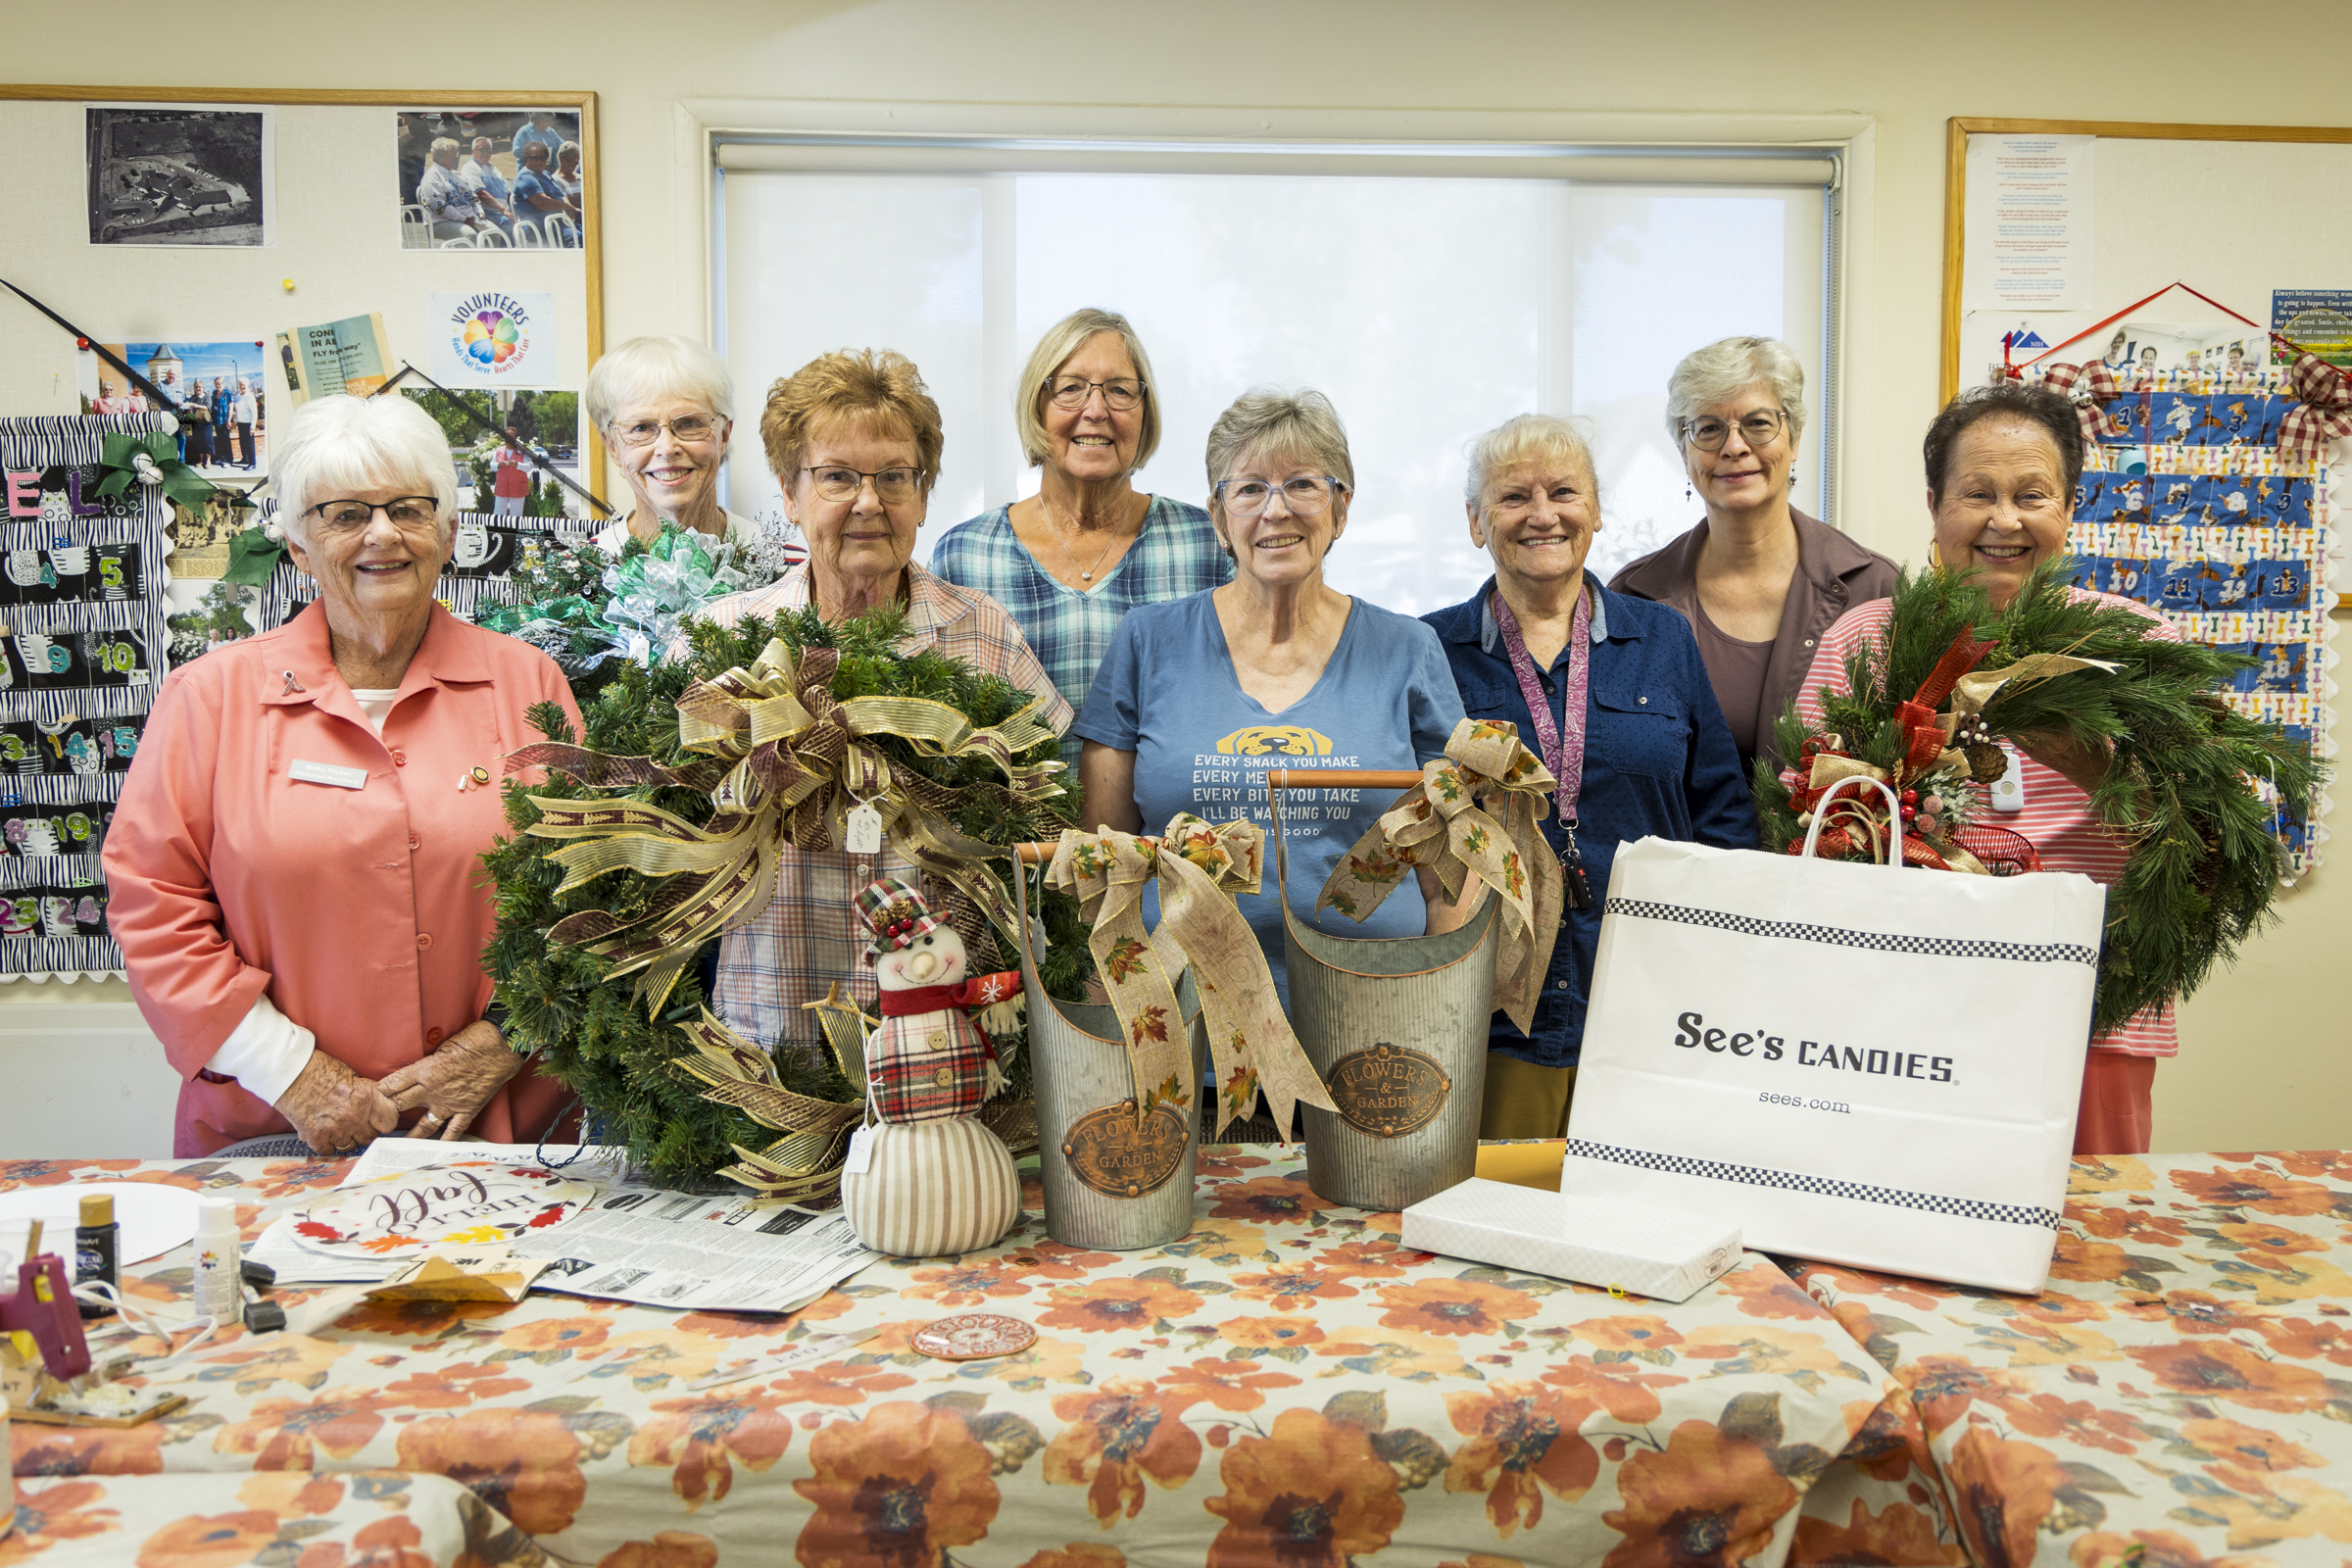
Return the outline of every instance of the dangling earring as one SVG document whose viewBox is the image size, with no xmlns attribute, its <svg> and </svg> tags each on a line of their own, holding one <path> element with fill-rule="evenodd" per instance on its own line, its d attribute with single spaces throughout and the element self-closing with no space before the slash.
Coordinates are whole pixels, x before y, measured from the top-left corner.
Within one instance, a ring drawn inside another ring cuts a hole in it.
<svg viewBox="0 0 2352 1568">
<path fill-rule="evenodd" d="M 1694 500 L 1694 491 L 1692 487 L 1687 483 L 1686 488 L 1686 501 L 1690 502 Z"/>
</svg>

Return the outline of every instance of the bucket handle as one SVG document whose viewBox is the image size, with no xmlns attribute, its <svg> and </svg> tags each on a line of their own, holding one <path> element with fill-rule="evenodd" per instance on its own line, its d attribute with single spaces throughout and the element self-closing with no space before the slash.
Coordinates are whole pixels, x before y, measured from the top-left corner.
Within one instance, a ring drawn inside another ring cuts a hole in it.
<svg viewBox="0 0 2352 1568">
<path fill-rule="evenodd" d="M 1855 775 L 1830 785 L 1813 808 L 1813 820 L 1809 827 L 1803 844 L 1802 858 L 1815 858 L 1817 844 L 1827 820 L 1826 808 L 1832 797 L 1848 784 L 1876 788 L 1886 800 L 1891 836 L 1886 863 L 1889 869 L 1898 869 L 1904 864 L 1900 799 L 1886 781 Z"/>
<path fill-rule="evenodd" d="M 1408 790 L 1423 779 L 1419 770 L 1309 770 L 1274 768 L 1263 774 L 1268 794 L 1270 812 L 1274 830 L 1278 893 L 1287 922 L 1291 915 L 1287 896 L 1287 856 L 1283 830 L 1282 791 L 1287 788 L 1342 788 Z"/>
</svg>

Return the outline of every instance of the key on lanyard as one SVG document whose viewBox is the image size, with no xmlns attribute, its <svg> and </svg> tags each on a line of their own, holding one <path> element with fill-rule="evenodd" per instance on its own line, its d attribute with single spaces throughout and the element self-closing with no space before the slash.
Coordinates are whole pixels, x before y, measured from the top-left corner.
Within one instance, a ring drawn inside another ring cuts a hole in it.
<svg viewBox="0 0 2352 1568">
<path fill-rule="evenodd" d="M 1563 882 L 1563 902 L 1567 909 L 1582 912 L 1593 909 L 1595 903 L 1587 874 L 1583 856 L 1577 842 L 1574 820 L 1563 820 L 1562 824 L 1568 846 L 1560 857 Z"/>
</svg>

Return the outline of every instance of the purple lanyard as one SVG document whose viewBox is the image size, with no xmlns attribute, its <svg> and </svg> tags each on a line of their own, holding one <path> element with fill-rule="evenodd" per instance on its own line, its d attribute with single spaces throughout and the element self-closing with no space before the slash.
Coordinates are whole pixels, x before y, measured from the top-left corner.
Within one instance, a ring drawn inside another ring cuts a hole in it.
<svg viewBox="0 0 2352 1568">
<path fill-rule="evenodd" d="M 1540 759 L 1557 782 L 1557 809 L 1563 823 L 1575 823 L 1585 749 L 1585 727 L 1590 669 L 1591 600 L 1580 584 L 1568 644 L 1568 667 L 1564 680 L 1565 733 L 1555 724 L 1537 670 L 1512 611 L 1497 589 L 1491 598 L 1491 608 L 1536 730 Z"/>
</svg>

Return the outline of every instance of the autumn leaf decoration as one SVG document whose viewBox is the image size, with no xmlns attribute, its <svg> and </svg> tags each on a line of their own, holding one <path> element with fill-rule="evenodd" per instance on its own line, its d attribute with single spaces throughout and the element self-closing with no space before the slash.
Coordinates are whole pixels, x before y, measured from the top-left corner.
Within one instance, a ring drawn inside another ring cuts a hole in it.
<svg viewBox="0 0 2352 1568">
<path fill-rule="evenodd" d="M 1189 1107 L 1192 1098 L 1179 1075 L 1171 1074 L 1157 1087 L 1148 1092 L 1146 1099 L 1146 1109 L 1147 1113 L 1163 1102 L 1180 1107 Z"/>
<path fill-rule="evenodd" d="M 1146 956 L 1149 950 L 1145 942 L 1132 938 L 1122 938 L 1113 943 L 1104 956 L 1103 965 L 1107 982 L 1111 984 L 1121 984 L 1131 976 L 1144 972 L 1147 966 Z"/>
<path fill-rule="evenodd" d="M 1166 1022 L 1166 1009 L 1156 1005 L 1143 1007 L 1133 1022 L 1131 1033 L 1134 1043 L 1140 1044 L 1147 1039 L 1163 1042 L 1169 1039 Z"/>
</svg>

